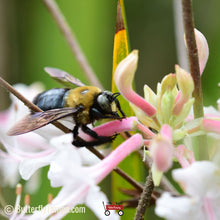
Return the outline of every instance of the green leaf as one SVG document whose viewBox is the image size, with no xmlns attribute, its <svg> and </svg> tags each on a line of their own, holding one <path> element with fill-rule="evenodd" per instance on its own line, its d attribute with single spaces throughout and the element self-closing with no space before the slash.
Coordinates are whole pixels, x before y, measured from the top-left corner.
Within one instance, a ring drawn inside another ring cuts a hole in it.
<svg viewBox="0 0 220 220">
<path fill-rule="evenodd" d="M 114 73 L 117 66 L 120 62 L 122 60 L 129 54 L 129 46 L 127 34 L 125 16 L 123 0 L 119 0 L 117 8 L 117 17 L 116 30 L 114 40 L 113 63 L 112 86 L 112 92 L 118 92 L 118 91 L 114 82 Z M 144 179 L 142 175 L 143 173 L 143 164 L 140 159 L 138 154 L 133 153 L 120 163 L 119 167 L 133 178 L 138 181 L 142 181 Z M 132 199 L 118 190 L 121 188 L 129 189 L 133 188 L 128 182 L 115 173 L 112 173 L 112 201 L 116 202 L 120 202 L 121 200 Z M 134 114 L 129 104 L 129 102 L 122 97 L 119 97 L 119 101 L 121 105 L 123 111 L 125 112 L 126 116 L 130 116 Z M 113 148 L 115 148 L 125 140 L 119 135 L 113 143 Z M 133 209 L 126 209 L 126 215 L 130 214 L 134 216 L 135 210 Z"/>
</svg>

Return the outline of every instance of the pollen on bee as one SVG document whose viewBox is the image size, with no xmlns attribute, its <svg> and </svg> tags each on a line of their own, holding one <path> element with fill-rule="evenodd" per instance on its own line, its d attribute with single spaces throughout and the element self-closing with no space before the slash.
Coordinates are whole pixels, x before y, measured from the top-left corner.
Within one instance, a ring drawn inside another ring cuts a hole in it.
<svg viewBox="0 0 220 220">
<path fill-rule="evenodd" d="M 111 107 L 112 111 L 115 112 L 117 111 L 117 107 L 115 103 L 116 102 L 112 102 Z"/>
</svg>

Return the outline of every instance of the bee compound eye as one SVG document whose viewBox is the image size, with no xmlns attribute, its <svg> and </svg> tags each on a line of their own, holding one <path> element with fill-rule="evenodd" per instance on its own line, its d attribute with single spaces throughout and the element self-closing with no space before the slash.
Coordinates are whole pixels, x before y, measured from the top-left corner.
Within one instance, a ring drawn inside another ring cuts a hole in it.
<svg viewBox="0 0 220 220">
<path fill-rule="evenodd" d="M 111 112 L 111 104 L 106 93 L 104 93 L 100 94 L 97 98 L 97 102 L 101 109 L 106 112 Z"/>
</svg>

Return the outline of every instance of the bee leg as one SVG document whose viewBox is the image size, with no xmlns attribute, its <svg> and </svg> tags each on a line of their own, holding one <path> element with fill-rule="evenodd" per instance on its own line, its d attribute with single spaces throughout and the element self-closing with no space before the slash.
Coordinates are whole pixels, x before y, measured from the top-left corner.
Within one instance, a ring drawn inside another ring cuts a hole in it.
<svg viewBox="0 0 220 220">
<path fill-rule="evenodd" d="M 96 139 L 96 140 L 88 142 L 84 140 L 79 137 L 75 138 L 73 142 L 73 143 L 76 147 L 91 146 L 100 145 L 106 143 L 111 142 L 115 139 L 117 135 L 111 136 L 110 137 L 106 136 L 98 136 L 98 134 L 85 125 L 82 125 L 82 130 L 87 134 Z"/>
<path fill-rule="evenodd" d="M 120 119 L 118 120 L 123 119 L 117 114 L 119 113 L 115 112 L 109 113 L 112 115 L 105 115 L 101 113 L 98 109 L 94 108 L 91 109 L 92 118 L 97 119 L 106 119 L 110 118 L 115 119 Z M 123 117 L 124 119 L 124 116 Z"/>
<path fill-rule="evenodd" d="M 99 110 L 95 108 L 91 108 L 91 114 L 92 118 L 97 119 L 111 118 L 108 116 L 106 116 L 102 114 Z"/>
<path fill-rule="evenodd" d="M 126 118 L 126 116 L 124 112 L 122 110 L 119 102 L 116 98 L 115 101 L 115 102 L 118 109 L 122 115 L 122 118 Z"/>
<path fill-rule="evenodd" d="M 111 142 L 116 138 L 117 134 L 116 135 L 108 137 L 106 136 L 98 136 L 98 139 L 97 140 L 88 142 L 84 140 L 79 137 L 72 142 L 73 145 L 77 147 L 92 147 L 103 144 L 110 142 Z"/>
<path fill-rule="evenodd" d="M 84 132 L 92 137 L 96 139 L 99 137 L 97 133 L 85 125 L 82 125 L 81 127 L 83 131 Z"/>
<path fill-rule="evenodd" d="M 73 131 L 74 140 L 78 135 L 78 130 L 79 126 L 77 125 L 75 125 Z"/>
</svg>

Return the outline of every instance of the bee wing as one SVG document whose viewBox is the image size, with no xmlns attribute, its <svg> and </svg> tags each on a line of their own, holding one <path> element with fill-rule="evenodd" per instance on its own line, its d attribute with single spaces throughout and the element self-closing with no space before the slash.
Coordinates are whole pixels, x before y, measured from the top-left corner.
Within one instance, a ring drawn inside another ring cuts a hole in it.
<svg viewBox="0 0 220 220">
<path fill-rule="evenodd" d="M 80 86 L 85 86 L 85 84 L 83 83 L 78 79 L 74 77 L 68 73 L 64 71 L 57 68 L 47 67 L 44 68 L 44 69 L 52 78 L 66 87 L 70 87 L 69 88 L 73 87 L 73 85 Z"/>
<path fill-rule="evenodd" d="M 60 119 L 70 115 L 75 114 L 82 110 L 82 108 L 62 108 L 60 109 L 54 109 L 42 112 L 35 112 L 37 113 L 27 115 L 15 124 L 7 133 L 9 136 L 13 136 L 22 134 L 35 130 L 44 126 L 52 122 Z"/>
</svg>

